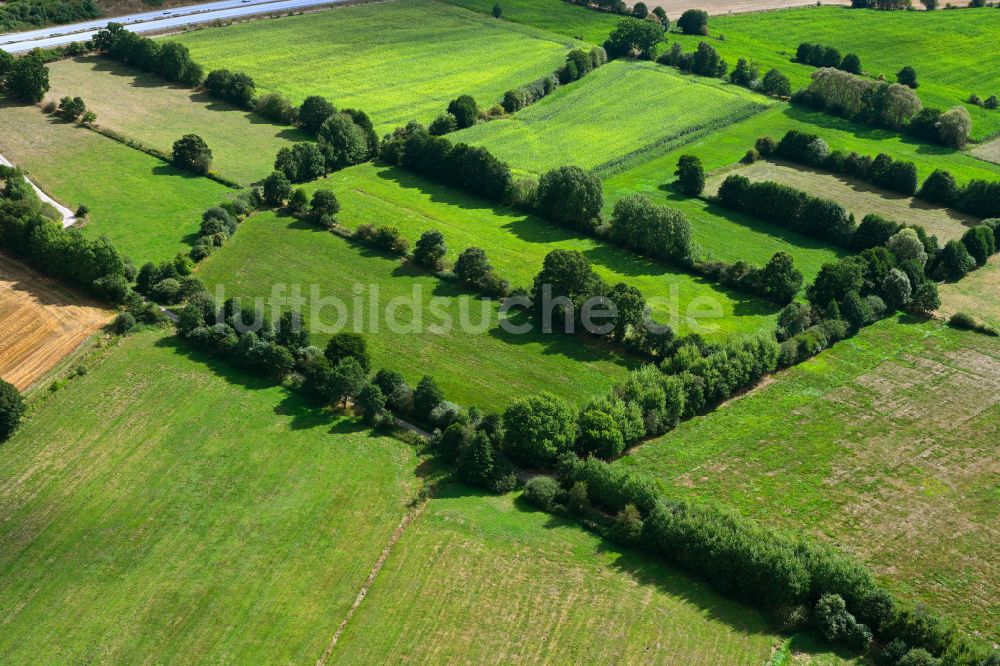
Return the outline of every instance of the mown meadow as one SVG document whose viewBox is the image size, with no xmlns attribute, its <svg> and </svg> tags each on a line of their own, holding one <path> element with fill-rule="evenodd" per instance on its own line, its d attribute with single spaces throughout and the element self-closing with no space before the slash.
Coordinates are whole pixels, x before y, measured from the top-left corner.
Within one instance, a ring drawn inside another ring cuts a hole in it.
<svg viewBox="0 0 1000 666">
<path fill-rule="evenodd" d="M 269 298 L 274 285 L 300 286 L 302 297 L 309 298 L 314 284 L 320 298 L 336 297 L 347 306 L 341 320 L 348 330 L 365 332 L 373 366 L 399 370 L 412 385 L 425 375 L 433 375 L 451 401 L 498 410 L 520 394 L 547 390 L 580 404 L 607 390 L 636 363 L 609 349 L 576 336 L 509 333 L 498 327 L 498 306 L 469 295 L 467 291 L 419 270 L 294 218 L 266 213 L 248 219 L 229 243 L 199 266 L 195 274 L 214 293 L 221 284 L 226 297 Z M 324 346 L 332 334 L 318 331 L 320 321 L 332 327 L 340 316 L 332 305 L 318 312 L 318 322 L 309 308 L 304 309 L 316 345 Z M 400 306 L 394 316 L 401 329 L 392 332 L 383 313 L 391 299 L 413 299 L 415 292 L 421 298 L 416 308 Z M 368 309 L 374 301 L 381 305 L 379 315 L 373 318 Z M 463 311 L 473 330 L 459 330 Z M 447 319 L 453 323 L 449 330 L 435 328 Z"/>
<path fill-rule="evenodd" d="M 732 334 L 755 333 L 771 327 L 777 307 L 742 293 L 720 287 L 671 265 L 652 261 L 604 241 L 568 230 L 554 223 L 441 186 L 399 168 L 363 165 L 339 172 L 304 188 L 309 192 L 321 187 L 332 189 L 343 203 L 339 221 L 350 230 L 373 221 L 390 221 L 414 244 L 424 231 L 435 229 L 442 232 L 450 248 L 446 260 L 453 261 L 461 251 L 471 246 L 483 248 L 500 276 L 509 280 L 514 287 L 530 288 L 548 253 L 558 249 L 579 251 L 587 257 L 596 272 L 609 284 L 624 282 L 641 290 L 649 302 L 657 321 L 669 322 L 680 333 L 697 332 L 718 341 Z M 717 314 L 705 314 L 717 306 Z"/>
<path fill-rule="evenodd" d="M 937 322 L 918 323 L 903 315 L 873 326 L 704 417 L 690 420 L 659 440 L 646 443 L 615 464 L 655 473 L 674 497 L 718 500 L 764 522 L 798 530 L 832 541 L 867 562 L 896 593 L 912 603 L 922 602 L 996 641 L 1000 606 L 997 602 L 998 561 L 991 555 L 1000 540 L 996 477 L 999 471 L 994 443 L 1000 435 L 1000 343 L 997 339 L 951 329 Z"/>
<path fill-rule="evenodd" d="M 304 131 L 270 122 L 261 116 L 235 107 L 188 88 L 170 85 L 160 77 L 118 64 L 107 58 L 87 57 L 53 63 L 49 66 L 51 87 L 48 97 L 52 99 L 81 95 L 89 109 L 97 113 L 97 124 L 167 154 L 175 141 L 185 134 L 195 133 L 203 138 L 213 152 L 212 170 L 244 185 L 261 180 L 271 172 L 277 150 L 298 141 L 312 140 Z"/>
<path fill-rule="evenodd" d="M 246 72 L 254 78 L 260 92 L 280 91 L 298 104 L 309 95 L 325 95 L 339 108 L 356 108 L 368 112 L 381 135 L 413 119 L 427 123 L 445 111 L 449 101 L 462 94 L 472 94 L 481 105 L 489 106 L 498 101 L 505 91 L 556 70 L 576 41 L 527 26 L 497 20 L 481 14 L 433 0 L 414 0 L 407 2 L 377 3 L 264 21 L 253 21 L 220 28 L 209 28 L 169 37 L 189 47 L 194 58 L 208 69 L 225 68 Z"/>
<path fill-rule="evenodd" d="M 659 663 L 756 665 L 777 657 L 796 664 L 829 665 L 853 663 L 799 635 L 791 640 L 774 633 L 759 614 L 714 594 L 703 582 L 695 581 L 655 561 L 609 543 L 583 530 L 576 523 L 532 509 L 520 498 L 490 495 L 462 486 L 441 488 L 396 546 L 366 600 L 339 641 L 330 663 L 349 664 L 376 658 L 383 661 L 510 663 Z"/>
<path fill-rule="evenodd" d="M 421 483 L 414 473 L 418 462 L 411 448 L 395 439 L 374 435 L 357 423 L 311 406 L 292 393 L 195 354 L 167 335 L 148 331 L 98 352 L 104 360 L 86 359 L 91 371 L 68 382 L 56 393 L 40 397 L 23 429 L 3 445 L 0 472 L 0 611 L 5 619 L 0 636 L 0 661 L 7 663 L 107 663 L 235 661 L 261 663 L 313 662 L 326 646 Z"/>
<path fill-rule="evenodd" d="M 23 168 L 45 191 L 72 210 L 84 204 L 91 210 L 82 233 L 94 237 L 106 234 L 122 253 L 132 258 L 137 266 L 147 261 L 164 261 L 190 249 L 190 242 L 196 237 L 202 211 L 226 198 L 233 191 L 216 182 L 181 171 L 155 158 L 88 130 L 45 115 L 36 106 L 0 106 L 0 153 Z"/>
</svg>

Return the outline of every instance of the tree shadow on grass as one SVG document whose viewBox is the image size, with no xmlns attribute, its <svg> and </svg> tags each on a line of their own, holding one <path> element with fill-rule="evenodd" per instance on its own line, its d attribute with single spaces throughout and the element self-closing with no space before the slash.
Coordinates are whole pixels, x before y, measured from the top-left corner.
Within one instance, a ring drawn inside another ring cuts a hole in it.
<svg viewBox="0 0 1000 666">
<path fill-rule="evenodd" d="M 783 112 L 785 116 L 793 120 L 822 128 L 842 131 L 858 138 L 877 142 L 889 139 L 897 140 L 906 145 L 917 146 L 917 154 L 930 155 L 947 155 L 961 152 L 952 148 L 926 143 L 911 135 L 904 134 L 895 130 L 874 127 L 861 124 L 821 111 L 790 104 L 785 107 Z"/>
<path fill-rule="evenodd" d="M 771 634 L 776 633 L 759 612 L 738 602 L 727 599 L 711 589 L 705 581 L 681 571 L 656 558 L 647 555 L 636 549 L 617 545 L 586 529 L 574 520 L 542 512 L 527 501 L 520 495 L 512 503 L 516 511 L 544 515 L 543 528 L 555 532 L 587 532 L 591 537 L 594 568 L 602 569 L 609 559 L 613 568 L 639 585 L 656 589 L 700 609 L 705 617 L 722 623 L 743 634 Z M 432 501 L 469 497 L 487 500 L 496 495 L 455 483 L 440 486 Z M 558 534 L 553 534 L 553 542 L 559 539 Z"/>
</svg>

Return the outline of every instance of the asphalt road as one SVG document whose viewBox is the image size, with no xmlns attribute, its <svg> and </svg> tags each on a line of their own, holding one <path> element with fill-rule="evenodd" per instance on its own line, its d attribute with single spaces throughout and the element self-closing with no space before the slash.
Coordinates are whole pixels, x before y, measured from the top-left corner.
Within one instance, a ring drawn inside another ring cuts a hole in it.
<svg viewBox="0 0 1000 666">
<path fill-rule="evenodd" d="M 348 0 L 223 0 L 216 2 L 82 22 L 16 33 L 0 34 L 0 49 L 13 53 L 63 45 L 76 41 L 86 41 L 109 22 L 121 23 L 130 31 L 138 33 L 163 30 L 223 19 L 230 19 L 246 16 L 343 3 Z"/>
</svg>

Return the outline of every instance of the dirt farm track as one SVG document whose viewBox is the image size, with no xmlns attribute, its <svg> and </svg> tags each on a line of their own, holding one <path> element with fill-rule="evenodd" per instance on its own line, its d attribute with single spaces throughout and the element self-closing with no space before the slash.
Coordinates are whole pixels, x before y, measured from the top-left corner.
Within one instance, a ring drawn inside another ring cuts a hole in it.
<svg viewBox="0 0 1000 666">
<path fill-rule="evenodd" d="M 112 313 L 96 303 L 73 292 L 42 276 L 21 262 L 5 254 L 0 254 L 0 377 L 23 390 L 36 381 L 111 319 Z"/>
</svg>

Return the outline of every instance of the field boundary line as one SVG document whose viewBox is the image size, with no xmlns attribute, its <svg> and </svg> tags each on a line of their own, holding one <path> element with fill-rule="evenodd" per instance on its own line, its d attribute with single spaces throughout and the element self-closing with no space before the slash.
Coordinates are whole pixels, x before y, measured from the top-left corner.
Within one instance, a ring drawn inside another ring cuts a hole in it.
<svg viewBox="0 0 1000 666">
<path fill-rule="evenodd" d="M 325 666 L 348 624 L 364 600 L 393 549 L 403 535 L 406 529 L 423 511 L 426 507 L 430 498 L 428 496 L 406 513 L 398 525 L 373 566 L 367 579 L 361 588 L 355 600 L 335 632 L 323 654 L 316 662 L 316 666 Z"/>
</svg>

